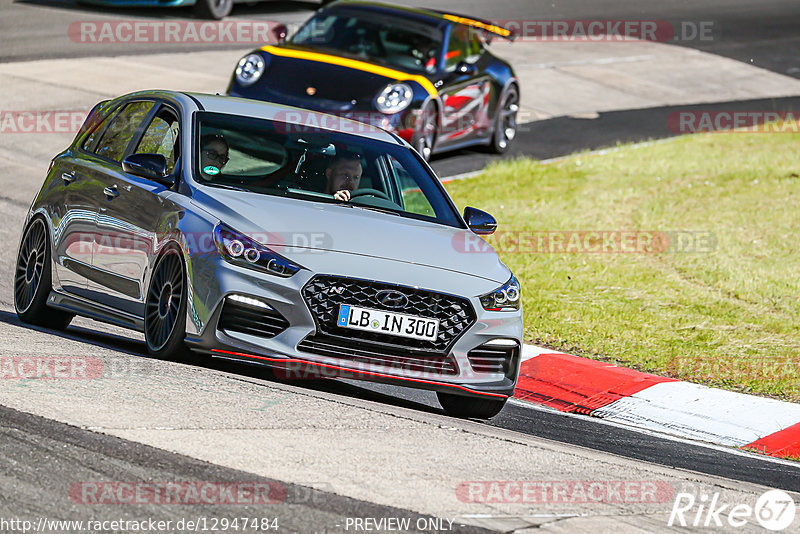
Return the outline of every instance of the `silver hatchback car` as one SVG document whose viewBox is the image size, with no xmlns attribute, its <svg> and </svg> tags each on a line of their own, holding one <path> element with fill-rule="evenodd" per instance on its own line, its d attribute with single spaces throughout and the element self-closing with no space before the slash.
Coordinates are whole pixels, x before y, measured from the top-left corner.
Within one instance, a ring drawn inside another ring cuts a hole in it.
<svg viewBox="0 0 800 534">
<path fill-rule="evenodd" d="M 405 141 L 376 127 L 300 109 L 226 97 L 163 91 L 143 91 L 100 103 L 93 109 L 71 146 L 54 158 L 42 188 L 28 212 L 19 249 L 14 285 L 15 309 L 24 322 L 63 329 L 76 314 L 144 332 L 148 351 L 156 357 L 177 358 L 196 353 L 266 365 L 281 378 L 346 377 L 434 390 L 447 414 L 485 419 L 498 413 L 514 390 L 520 362 L 522 326 L 520 283 L 479 235 L 492 233 L 497 225 L 490 215 L 470 207 L 461 215 L 430 167 Z"/>
</svg>

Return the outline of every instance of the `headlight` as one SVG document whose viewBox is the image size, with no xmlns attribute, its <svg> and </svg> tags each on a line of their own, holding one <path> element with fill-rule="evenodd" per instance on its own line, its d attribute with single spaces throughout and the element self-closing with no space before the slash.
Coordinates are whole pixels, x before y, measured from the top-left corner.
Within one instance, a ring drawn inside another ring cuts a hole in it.
<svg viewBox="0 0 800 534">
<path fill-rule="evenodd" d="M 248 237 L 220 223 L 214 229 L 214 237 L 217 248 L 221 256 L 227 261 L 233 264 L 254 269 L 278 276 L 288 278 L 298 272 L 301 267 Z"/>
<path fill-rule="evenodd" d="M 265 62 L 263 56 L 257 53 L 253 53 L 244 57 L 239 61 L 235 71 L 235 75 L 238 82 L 243 86 L 248 86 L 258 81 L 265 69 Z"/>
<path fill-rule="evenodd" d="M 388 114 L 393 114 L 401 111 L 407 108 L 413 99 L 413 92 L 410 86 L 404 83 L 395 83 L 387 86 L 379 93 L 375 101 L 378 111 Z"/>
<path fill-rule="evenodd" d="M 486 311 L 493 311 L 519 310 L 521 301 L 521 292 L 520 285 L 516 278 L 512 275 L 511 279 L 500 288 L 490 293 L 480 297 L 481 304 Z"/>
</svg>

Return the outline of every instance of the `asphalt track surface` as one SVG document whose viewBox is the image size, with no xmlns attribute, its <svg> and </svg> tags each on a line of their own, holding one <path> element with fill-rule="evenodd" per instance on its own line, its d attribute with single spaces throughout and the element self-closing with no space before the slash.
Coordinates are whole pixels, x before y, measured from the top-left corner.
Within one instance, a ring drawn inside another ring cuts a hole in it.
<svg viewBox="0 0 800 534">
<path fill-rule="evenodd" d="M 0 495 L 0 514 L 29 512 L 33 515 L 72 517 L 69 501 L 65 502 L 64 481 L 102 473 L 106 479 L 180 480 L 260 480 L 253 476 L 117 438 L 101 435 L 0 406 L 0 478 L 3 488 L 15 488 Z M 471 1 L 428 2 L 433 7 L 457 6 L 455 10 L 489 18 L 615 19 L 636 18 L 701 21 L 714 20 L 717 31 L 714 42 L 684 44 L 800 78 L 800 4 L 793 0 L 750 2 L 732 0 L 640 2 L 615 0 L 546 2 L 511 0 L 503 3 Z M 536 437 L 602 451 L 637 460 L 800 492 L 800 468 L 750 455 L 645 433 L 510 402 L 501 414 L 485 424 Z M 191 14 L 185 9 L 145 10 L 117 10 L 81 7 L 69 1 L 44 0 L 2 1 L 0 61 L 20 61 L 40 58 L 71 57 L 89 53 L 84 49 L 68 49 L 58 45 L 64 35 L 50 30 L 76 20 L 145 17 L 185 18 Z M 664 126 L 671 107 L 602 113 L 595 119 L 556 118 L 526 125 L 509 156 L 524 155 L 547 159 L 580 150 L 673 135 Z M 286 483 L 287 499 L 277 510 L 286 531 L 305 532 L 339 524 L 344 517 L 367 516 L 421 517 L 411 513 Z M 380 405 L 410 407 L 422 413 L 441 414 L 433 394 L 365 383 L 331 381 L 303 384 L 308 390 L 364 399 Z M 236 8 L 235 17 L 301 22 L 317 5 L 313 2 L 274 2 Z M 133 359 L 146 352 L 142 343 L 121 333 L 114 335 L 78 326 L 59 335 L 126 353 Z M 444 175 L 478 170 L 489 161 L 489 156 L 477 151 L 463 151 L 436 159 L 435 165 Z M 728 102 L 702 108 L 798 110 L 800 104 L 798 97 L 765 101 Z M 263 370 L 225 361 L 210 361 L 201 365 L 265 381 Z M 128 46 L 91 51 L 91 55 L 146 54 L 175 49 Z M 129 516 L 171 514 L 162 507 L 157 510 L 127 509 Z M 13 312 L 2 311 L 0 321 L 14 325 L 20 324 Z M 202 515 L 202 510 L 182 509 L 178 515 Z M 116 510 L 98 510 L 95 517 L 110 516 Z M 40 16 L 29 18 L 29 7 L 36 7 Z M 243 509 L 238 506 L 230 515 L 242 515 Z M 42 333 L 36 329 L 30 329 L 32 339 Z M 476 527 L 466 527 L 462 531 L 480 532 Z"/>
<path fill-rule="evenodd" d="M 529 0 L 509 0 L 490 2 L 483 0 L 431 0 L 424 2 L 401 0 L 397 4 L 438 8 L 495 20 L 601 19 L 622 20 L 639 19 L 668 21 L 676 26 L 683 22 L 712 22 L 713 38 L 709 41 L 694 39 L 676 43 L 742 61 L 777 72 L 800 78 L 800 56 L 796 53 L 800 46 L 800 4 L 793 0 L 665 0 L 661 1 L 645 0 L 557 0 L 551 1 Z M 10 61 L 90 55 L 136 54 L 175 51 L 174 46 L 120 44 L 114 47 L 105 46 L 101 49 L 65 48 L 63 44 L 64 33 L 52 30 L 67 27 L 72 21 L 123 18 L 186 18 L 191 16 L 191 9 L 185 8 L 142 9 L 82 6 L 71 0 L 1 0 L 3 19 L 1 25 L 4 42 L 0 50 L 0 61 Z M 263 2 L 252 6 L 236 5 L 233 17 L 237 19 L 265 19 L 295 24 L 305 19 L 320 5 L 313 1 L 283 1 Z M 27 6 L 38 6 L 42 8 L 35 17 L 31 17 Z M 186 49 L 209 49 L 203 45 L 180 45 Z"/>
<path fill-rule="evenodd" d="M 409 519 L 411 525 L 426 524 L 426 516 L 395 508 L 368 503 L 322 491 L 260 477 L 113 437 L 88 431 L 0 406 L 0 463 L 2 467 L 4 488 L 14 487 L 17 491 L 5 493 L 0 500 L 0 515 L 44 517 L 50 520 L 68 520 L 74 517 L 70 508 L 75 506 L 64 487 L 64 480 L 94 480 L 100 474 L 114 480 L 170 481 L 231 483 L 259 483 L 269 487 L 270 495 L 276 502 L 268 506 L 225 504 L 214 507 L 213 517 L 235 518 L 240 517 L 278 519 L 279 531 L 305 533 L 315 528 L 337 530 L 344 526 L 348 517 L 388 517 Z M 147 517 L 159 521 L 199 520 L 212 516 L 204 504 L 189 504 L 178 507 L 150 503 L 127 506 L 124 514 L 114 507 L 97 507 L 92 513 L 92 520 L 106 521 Z M 458 532 L 476 533 L 491 532 L 481 528 L 454 524 Z M 41 468 L 45 461 L 47 470 Z"/>
</svg>

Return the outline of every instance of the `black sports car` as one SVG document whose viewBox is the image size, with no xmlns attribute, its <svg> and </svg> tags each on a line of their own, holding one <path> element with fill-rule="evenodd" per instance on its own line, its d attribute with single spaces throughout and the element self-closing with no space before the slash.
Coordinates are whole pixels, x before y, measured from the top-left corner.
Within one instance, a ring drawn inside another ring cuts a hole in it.
<svg viewBox="0 0 800 534">
<path fill-rule="evenodd" d="M 494 37 L 515 38 L 512 32 L 487 22 L 452 14 L 420 9 L 404 8 L 369 2 L 342 1 L 321 9 L 289 39 L 276 46 L 266 46 L 243 57 L 235 68 L 228 89 L 229 95 L 267 101 L 320 111 L 369 123 L 395 133 L 410 143 L 428 160 L 433 153 L 475 145 L 486 145 L 499 154 L 506 151 L 516 135 L 516 118 L 519 100 L 519 83 L 510 64 L 490 53 L 486 46 Z"/>
</svg>

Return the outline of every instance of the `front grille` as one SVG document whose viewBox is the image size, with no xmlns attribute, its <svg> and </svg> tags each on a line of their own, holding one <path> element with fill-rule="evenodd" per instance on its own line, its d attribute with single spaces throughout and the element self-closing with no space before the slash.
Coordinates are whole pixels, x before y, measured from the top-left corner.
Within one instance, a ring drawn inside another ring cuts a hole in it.
<svg viewBox="0 0 800 534">
<path fill-rule="evenodd" d="M 265 338 L 273 338 L 288 328 L 289 322 L 276 310 L 253 306 L 234 301 L 226 298 L 221 313 L 218 329 L 227 332 L 237 332 Z"/>
<path fill-rule="evenodd" d="M 465 298 L 414 288 L 366 280 L 324 275 L 318 275 L 311 279 L 303 289 L 303 297 L 315 319 L 319 333 L 335 336 L 344 336 L 353 340 L 361 340 L 379 343 L 386 349 L 395 349 L 407 354 L 417 352 L 446 354 L 458 338 L 475 323 L 476 317 L 470 302 Z M 418 340 L 378 333 L 344 328 L 336 326 L 340 304 L 346 304 L 429 318 L 434 318 L 440 320 L 438 336 L 435 341 Z M 383 305 L 376 299 L 376 294 L 383 290 L 395 290 L 404 294 L 408 299 L 408 304 L 402 309 L 391 308 Z"/>
<path fill-rule="evenodd" d="M 438 375 L 457 375 L 457 367 L 453 357 L 441 355 L 437 356 L 429 355 L 417 356 L 409 355 L 407 350 L 402 354 L 397 351 L 365 342 L 361 342 L 317 333 L 306 338 L 298 344 L 298 350 L 324 356 L 350 361 L 356 363 L 386 367 L 397 370 Z"/>
<path fill-rule="evenodd" d="M 468 359 L 473 370 L 480 373 L 500 373 L 507 375 L 510 369 L 511 363 L 515 358 L 518 351 L 518 347 L 508 347 L 483 345 L 468 352 Z"/>
</svg>

